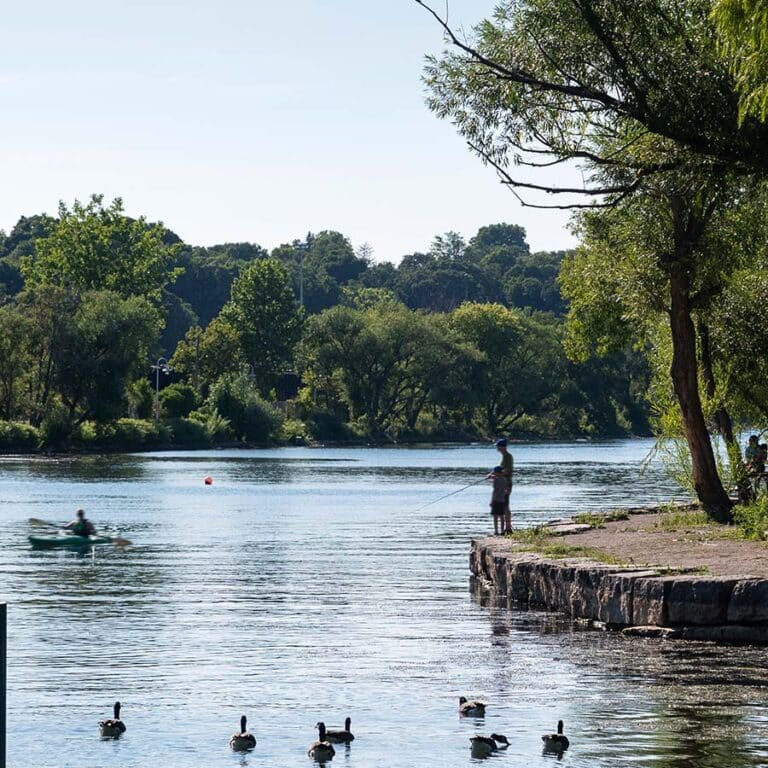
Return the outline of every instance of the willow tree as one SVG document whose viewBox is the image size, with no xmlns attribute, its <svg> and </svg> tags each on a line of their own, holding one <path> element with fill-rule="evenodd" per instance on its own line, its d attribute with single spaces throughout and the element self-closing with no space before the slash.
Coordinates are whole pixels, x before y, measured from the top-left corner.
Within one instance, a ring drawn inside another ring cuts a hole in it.
<svg viewBox="0 0 768 768">
<path fill-rule="evenodd" d="M 720 49 L 727 61 L 735 79 L 740 96 L 740 117 L 742 121 L 754 118 L 764 122 L 768 119 L 768 5 L 762 0 L 716 0 L 711 14 L 718 28 Z"/>
<path fill-rule="evenodd" d="M 439 116 L 451 120 L 465 137 L 471 150 L 494 169 L 525 206 L 610 210 L 646 196 L 663 201 L 669 227 L 652 257 L 667 283 L 673 359 L 670 371 L 690 451 L 697 493 L 705 508 L 721 520 L 727 518 L 730 502 L 719 477 L 701 404 L 694 318 L 701 275 L 709 270 L 702 246 L 715 213 L 725 198 L 723 180 L 768 170 L 768 128 L 754 120 L 739 121 L 739 95 L 726 62 L 720 55 L 708 0 L 611 0 L 508 0 L 498 5 L 493 18 L 478 25 L 470 38 L 460 38 L 433 10 L 452 47 L 427 65 L 429 105 Z M 568 182 L 574 161 L 581 166 L 581 183 Z"/>
</svg>

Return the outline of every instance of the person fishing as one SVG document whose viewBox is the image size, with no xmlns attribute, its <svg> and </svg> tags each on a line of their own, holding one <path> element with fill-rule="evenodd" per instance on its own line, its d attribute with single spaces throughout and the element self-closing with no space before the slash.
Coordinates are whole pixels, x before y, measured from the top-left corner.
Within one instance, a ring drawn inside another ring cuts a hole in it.
<svg viewBox="0 0 768 768">
<path fill-rule="evenodd" d="M 88 537 L 96 534 L 96 530 L 93 524 L 85 517 L 85 513 L 83 509 L 78 509 L 76 513 L 76 518 L 68 524 L 64 526 L 64 530 L 69 530 L 76 536 Z"/>
<path fill-rule="evenodd" d="M 502 535 L 504 526 L 504 517 L 507 507 L 508 502 L 506 486 L 506 480 L 502 473 L 502 466 L 495 466 L 487 476 L 487 479 L 491 480 L 493 484 L 490 505 L 494 528 L 494 535 Z"/>
<path fill-rule="evenodd" d="M 501 456 L 500 465 L 500 471 L 498 474 L 505 478 L 505 496 L 504 519 L 503 533 L 512 533 L 511 521 L 510 498 L 512 487 L 513 465 L 513 458 L 511 454 L 508 450 L 508 442 L 505 438 L 501 438 L 496 441 L 495 446 Z"/>
</svg>

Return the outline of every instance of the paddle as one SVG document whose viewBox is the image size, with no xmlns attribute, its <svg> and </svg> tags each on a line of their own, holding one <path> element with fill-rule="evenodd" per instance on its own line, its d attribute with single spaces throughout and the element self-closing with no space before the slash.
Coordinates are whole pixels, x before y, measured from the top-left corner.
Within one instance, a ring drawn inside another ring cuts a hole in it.
<svg viewBox="0 0 768 768">
<path fill-rule="evenodd" d="M 45 527 L 59 529 L 63 526 L 36 518 L 30 518 L 28 522 L 30 525 L 38 527 Z"/>
<path fill-rule="evenodd" d="M 51 529 L 62 530 L 62 526 L 58 524 L 53 523 L 36 518 L 29 518 L 29 524 L 33 526 L 50 528 Z M 100 535 L 99 538 L 107 538 L 116 546 L 121 547 L 131 545 L 132 541 L 118 536 L 114 537 L 104 536 Z"/>
</svg>

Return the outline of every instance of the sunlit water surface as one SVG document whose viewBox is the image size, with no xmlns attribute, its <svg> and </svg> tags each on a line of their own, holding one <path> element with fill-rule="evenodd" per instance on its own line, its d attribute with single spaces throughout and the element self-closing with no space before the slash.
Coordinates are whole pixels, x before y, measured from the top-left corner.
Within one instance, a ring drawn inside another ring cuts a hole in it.
<svg viewBox="0 0 768 768">
<path fill-rule="evenodd" d="M 7 459 L 0 462 L 0 555 L 3 599 L 9 600 L 9 765 L 17 767 L 302 766 L 318 719 L 337 726 L 350 714 L 356 739 L 349 750 L 339 746 L 333 766 L 463 766 L 472 764 L 468 738 L 475 733 L 505 732 L 513 746 L 491 759 L 499 766 L 756 766 L 768 764 L 767 654 L 759 649 L 630 640 L 592 631 L 578 631 L 558 616 L 488 607 L 470 594 L 467 564 L 470 539 L 489 531 L 488 488 L 483 483 L 425 508 L 426 503 L 473 481 L 497 461 L 494 449 L 479 446 L 418 449 L 296 449 L 152 454 L 71 460 Z M 642 471 L 648 441 L 515 445 L 516 479 L 513 500 L 516 526 L 582 510 L 659 502 L 678 492 L 655 463 Z M 67 520 L 77 506 L 135 543 L 124 550 L 101 548 L 92 556 L 30 551 L 27 518 Z M 120 698 L 128 731 L 118 742 L 100 742 L 96 724 Z M 562 717 L 573 746 L 561 759 L 542 755 L 540 733 L 551 730 Z M 259 744 L 248 756 L 230 753 L 227 741 L 244 712 Z M 461 693 L 489 700 L 486 721 L 460 720 L 455 707 Z"/>
</svg>

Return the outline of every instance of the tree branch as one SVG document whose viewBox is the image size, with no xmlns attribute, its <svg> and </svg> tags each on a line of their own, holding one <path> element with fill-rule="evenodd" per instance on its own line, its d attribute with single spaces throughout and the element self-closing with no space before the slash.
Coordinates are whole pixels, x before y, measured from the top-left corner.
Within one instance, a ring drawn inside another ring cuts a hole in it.
<svg viewBox="0 0 768 768">
<path fill-rule="evenodd" d="M 632 111 L 626 102 L 612 97 L 608 93 L 584 86 L 571 86 L 540 79 L 521 69 L 511 69 L 483 55 L 477 50 L 459 39 L 445 20 L 435 11 L 422 0 L 413 0 L 431 14 L 442 28 L 452 44 L 467 54 L 477 62 L 482 64 L 498 74 L 505 79 L 524 85 L 534 87 L 540 87 L 546 91 L 559 93 L 598 102 L 612 109 L 629 115 L 634 116 Z"/>
</svg>

